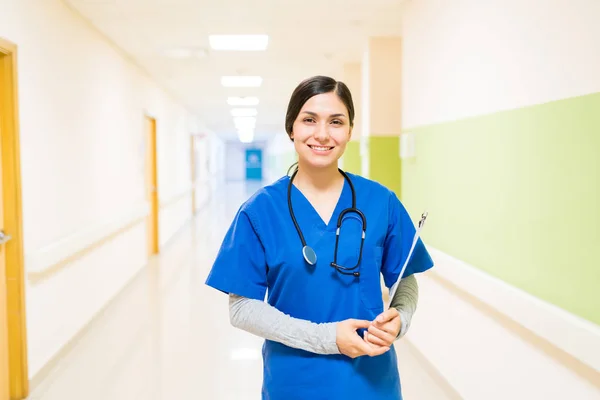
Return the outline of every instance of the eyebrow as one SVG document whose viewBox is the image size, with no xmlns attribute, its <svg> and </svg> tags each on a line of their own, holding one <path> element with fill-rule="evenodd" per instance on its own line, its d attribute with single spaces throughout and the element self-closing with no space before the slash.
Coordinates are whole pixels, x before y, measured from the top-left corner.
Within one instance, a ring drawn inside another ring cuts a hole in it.
<svg viewBox="0 0 600 400">
<path fill-rule="evenodd" d="M 347 117 L 346 115 L 341 113 L 336 113 L 338 114 L 334 114 L 330 115 L 331 118 L 336 117 Z M 313 116 L 318 116 L 318 114 L 314 112 L 310 111 L 304 111 L 302 112 Z"/>
</svg>

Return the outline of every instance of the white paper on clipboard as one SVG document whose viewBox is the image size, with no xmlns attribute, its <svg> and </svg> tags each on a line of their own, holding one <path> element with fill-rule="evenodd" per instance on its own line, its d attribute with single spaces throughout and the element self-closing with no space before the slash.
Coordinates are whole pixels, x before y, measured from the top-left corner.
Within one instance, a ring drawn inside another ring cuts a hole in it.
<svg viewBox="0 0 600 400">
<path fill-rule="evenodd" d="M 413 252 L 419 239 L 421 230 L 429 213 L 425 212 L 422 215 L 415 233 L 412 244 L 407 257 L 396 282 L 390 289 L 389 299 L 389 303 L 386 308 L 386 309 L 390 307 L 393 298 L 402 278 L 406 268 L 408 264 L 412 257 Z"/>
</svg>

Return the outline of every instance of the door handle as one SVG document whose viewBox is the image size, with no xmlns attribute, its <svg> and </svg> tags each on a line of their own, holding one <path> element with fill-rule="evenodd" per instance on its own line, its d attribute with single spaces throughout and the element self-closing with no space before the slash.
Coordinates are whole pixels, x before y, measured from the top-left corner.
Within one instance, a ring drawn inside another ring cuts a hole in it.
<svg viewBox="0 0 600 400">
<path fill-rule="evenodd" d="M 6 233 L 2 230 L 0 230 L 0 245 L 2 245 L 8 242 L 12 237 L 10 235 L 4 234 Z"/>
</svg>

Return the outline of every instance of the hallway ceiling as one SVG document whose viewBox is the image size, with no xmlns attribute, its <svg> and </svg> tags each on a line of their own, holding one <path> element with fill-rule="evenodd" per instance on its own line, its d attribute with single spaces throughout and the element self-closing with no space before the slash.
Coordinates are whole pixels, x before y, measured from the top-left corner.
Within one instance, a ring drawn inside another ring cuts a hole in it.
<svg viewBox="0 0 600 400">
<path fill-rule="evenodd" d="M 209 129 L 225 137 L 237 137 L 227 98 L 231 96 L 258 96 L 260 101 L 256 123 L 255 139 L 264 139 L 276 134 L 283 134 L 285 113 L 290 94 L 301 80 L 311 75 L 322 74 L 341 79 L 343 64 L 349 62 L 360 62 L 368 36 L 400 35 L 400 9 L 405 0 L 307 0 L 300 2 L 273 0 L 64 0 L 147 71 L 158 83 L 203 120 Z M 211 50 L 208 38 L 209 34 L 269 34 L 269 44 L 266 51 L 248 52 L 228 52 Z M 260 88 L 224 88 L 219 80 L 222 75 L 259 75 L 264 79 Z M 178 49 L 191 50 L 200 55 L 188 58 L 171 57 L 167 53 Z"/>
</svg>

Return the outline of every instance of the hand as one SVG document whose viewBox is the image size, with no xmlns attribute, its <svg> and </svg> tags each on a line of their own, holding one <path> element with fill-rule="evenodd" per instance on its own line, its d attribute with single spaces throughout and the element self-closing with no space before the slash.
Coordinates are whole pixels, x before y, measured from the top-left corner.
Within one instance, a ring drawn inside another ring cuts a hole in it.
<svg viewBox="0 0 600 400">
<path fill-rule="evenodd" d="M 365 341 L 370 344 L 379 346 L 390 347 L 397 337 L 401 329 L 402 324 L 399 312 L 394 308 L 390 308 L 381 314 L 372 322 L 368 328 L 368 332 L 365 332 Z"/>
<path fill-rule="evenodd" d="M 357 332 L 357 329 L 370 327 L 371 321 L 367 321 L 352 319 L 339 322 L 336 326 L 336 343 L 341 353 L 350 357 L 354 358 L 365 355 L 373 356 L 377 356 L 382 354 L 389 350 L 389 347 L 372 344 L 368 343 L 359 336 Z"/>
</svg>

